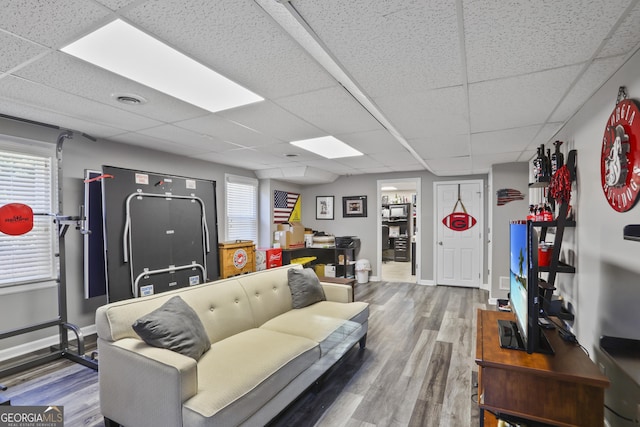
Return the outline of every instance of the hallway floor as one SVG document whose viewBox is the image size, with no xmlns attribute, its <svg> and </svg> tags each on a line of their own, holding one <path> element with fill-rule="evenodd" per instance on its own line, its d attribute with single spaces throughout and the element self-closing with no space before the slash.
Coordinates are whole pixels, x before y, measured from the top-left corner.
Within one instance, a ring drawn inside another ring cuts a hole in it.
<svg viewBox="0 0 640 427">
<path fill-rule="evenodd" d="M 399 282 L 416 283 L 416 276 L 411 274 L 411 262 L 403 262 L 387 261 L 382 263 L 382 276 L 381 280 L 391 282 Z"/>
</svg>

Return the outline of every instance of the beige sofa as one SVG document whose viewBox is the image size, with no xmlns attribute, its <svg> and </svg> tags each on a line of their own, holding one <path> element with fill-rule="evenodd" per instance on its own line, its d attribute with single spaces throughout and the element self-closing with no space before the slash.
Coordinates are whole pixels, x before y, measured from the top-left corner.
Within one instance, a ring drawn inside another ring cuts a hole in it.
<svg viewBox="0 0 640 427">
<path fill-rule="evenodd" d="M 302 269 L 298 264 L 257 272 L 146 297 L 112 303 L 99 308 L 96 313 L 98 341 L 100 402 L 106 425 L 141 426 L 262 426 L 277 415 L 333 365 L 358 342 L 364 349 L 368 325 L 368 303 L 351 301 L 351 287 L 345 285 L 321 283 L 327 299 L 299 309 L 292 309 L 292 298 L 288 283 L 288 269 Z M 159 307 L 174 295 L 179 295 L 195 312 L 201 321 L 212 346 L 197 360 L 168 349 L 150 346 L 140 339 L 131 326 L 136 320 Z"/>
</svg>

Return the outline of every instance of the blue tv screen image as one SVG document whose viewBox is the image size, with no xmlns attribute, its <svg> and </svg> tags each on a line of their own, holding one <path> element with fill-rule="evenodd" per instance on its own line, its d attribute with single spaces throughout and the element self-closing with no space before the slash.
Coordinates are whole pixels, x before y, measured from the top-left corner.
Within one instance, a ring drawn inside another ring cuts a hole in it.
<svg viewBox="0 0 640 427">
<path fill-rule="evenodd" d="M 528 303 L 527 288 L 528 263 L 527 244 L 527 223 L 510 223 L 510 302 L 517 321 L 519 331 L 525 342 L 527 338 Z"/>
</svg>

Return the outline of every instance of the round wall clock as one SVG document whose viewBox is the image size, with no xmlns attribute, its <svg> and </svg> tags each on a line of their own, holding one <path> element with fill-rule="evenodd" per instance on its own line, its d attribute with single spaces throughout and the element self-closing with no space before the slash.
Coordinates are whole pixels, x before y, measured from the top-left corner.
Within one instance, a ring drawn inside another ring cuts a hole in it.
<svg viewBox="0 0 640 427">
<path fill-rule="evenodd" d="M 606 199 L 612 208 L 619 212 L 625 212 L 632 208 L 637 201 L 640 188 L 640 145 L 637 140 L 640 135 L 640 111 L 636 102 L 630 99 L 623 99 L 616 105 L 607 122 L 602 142 L 601 159 L 601 185 Z"/>
</svg>

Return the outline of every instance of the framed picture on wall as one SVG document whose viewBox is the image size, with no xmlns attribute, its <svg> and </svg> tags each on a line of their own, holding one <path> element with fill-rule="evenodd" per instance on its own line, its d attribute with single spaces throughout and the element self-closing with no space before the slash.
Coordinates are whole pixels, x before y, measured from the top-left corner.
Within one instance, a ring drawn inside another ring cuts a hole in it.
<svg viewBox="0 0 640 427">
<path fill-rule="evenodd" d="M 343 200 L 343 217 L 367 217 L 367 196 L 347 196 L 342 198 Z"/>
<path fill-rule="evenodd" d="M 334 196 L 316 196 L 316 219 L 321 220 L 334 220 Z"/>
</svg>

